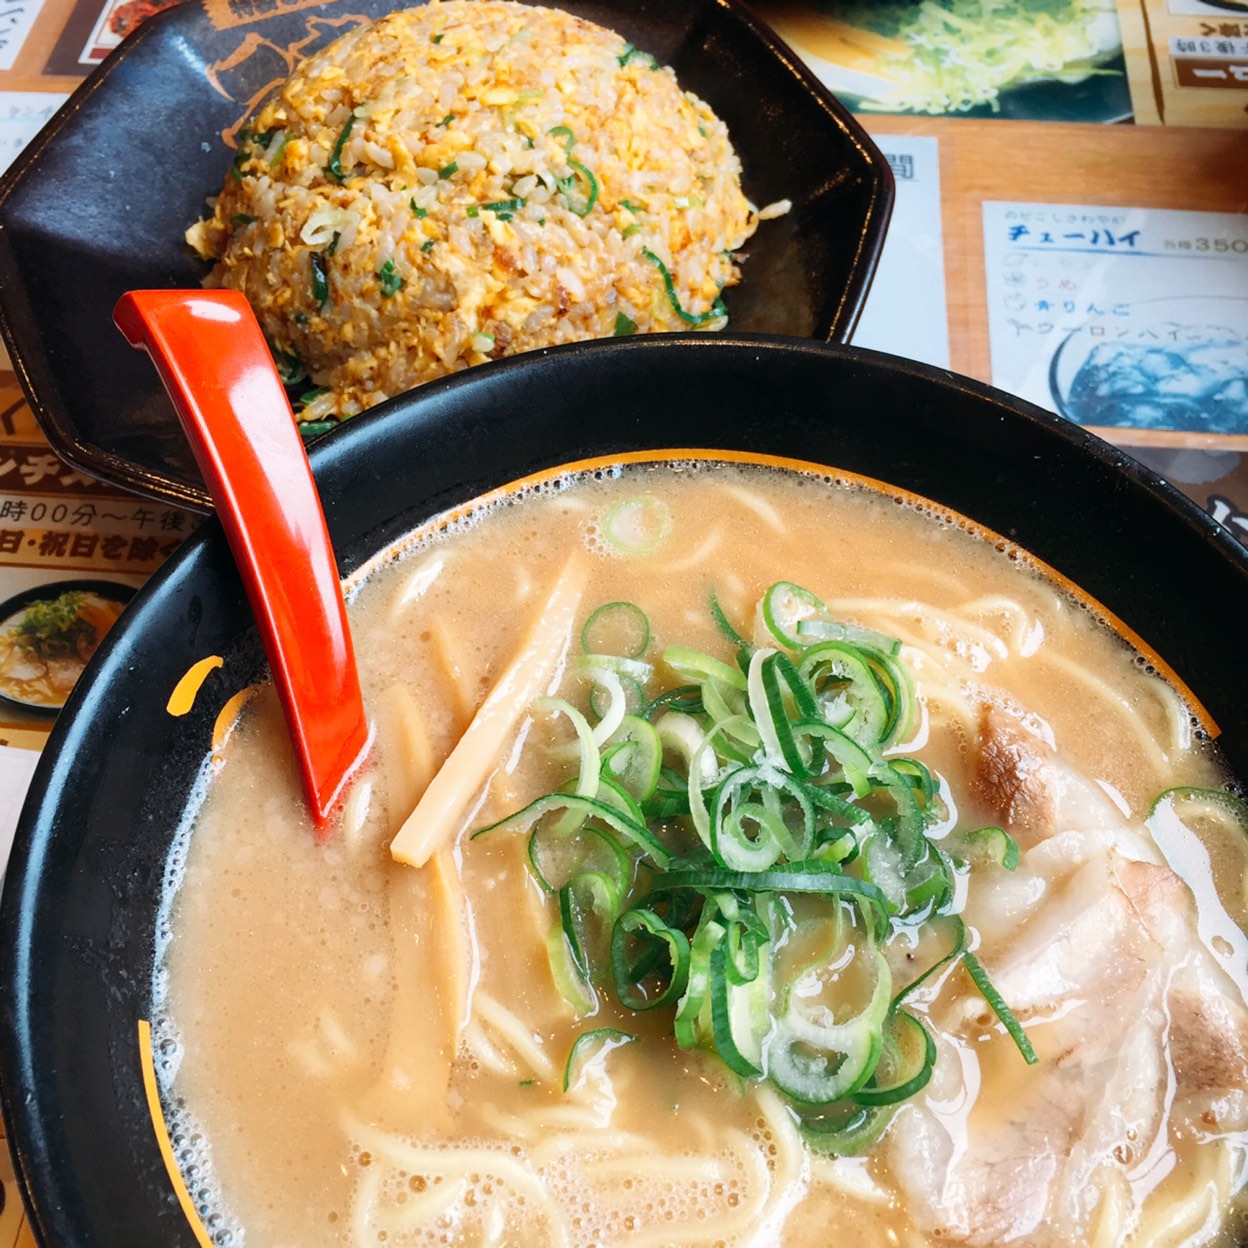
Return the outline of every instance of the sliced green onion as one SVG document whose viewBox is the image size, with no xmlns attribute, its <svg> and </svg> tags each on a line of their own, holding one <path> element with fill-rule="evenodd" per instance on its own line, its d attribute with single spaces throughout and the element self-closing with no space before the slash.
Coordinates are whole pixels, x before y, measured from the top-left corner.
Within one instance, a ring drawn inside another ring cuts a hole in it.
<svg viewBox="0 0 1248 1248">
<path fill-rule="evenodd" d="M 671 854 L 646 826 L 625 818 L 612 806 L 594 799 L 563 794 L 549 794 L 532 802 L 521 810 L 500 821 L 474 832 L 471 839 L 501 831 L 528 831 L 537 820 L 552 813 L 567 810 L 600 820 L 649 855 L 658 866 L 665 867 L 671 860 Z"/>
<path fill-rule="evenodd" d="M 808 1147 L 824 1156 L 858 1156 L 880 1141 L 896 1114 L 896 1106 L 867 1106 L 843 1100 L 832 1107 L 798 1115 L 798 1129 Z"/>
<path fill-rule="evenodd" d="M 651 53 L 638 49 L 631 43 L 626 43 L 622 52 L 617 58 L 618 64 L 623 67 L 635 62 L 653 69 L 660 68 L 657 60 Z"/>
<path fill-rule="evenodd" d="M 281 136 L 279 142 L 272 146 L 272 150 L 267 152 L 267 159 L 270 166 L 275 167 L 279 164 L 290 140 L 289 132 L 283 130 L 276 133 Z M 268 132 L 268 141 L 263 146 L 268 150 L 275 132 Z"/>
<path fill-rule="evenodd" d="M 737 647 L 745 647 L 747 643 L 741 635 L 733 626 L 726 616 L 714 590 L 712 590 L 710 597 L 710 609 L 712 618 L 721 634 Z"/>
<path fill-rule="evenodd" d="M 800 649 L 802 643 L 797 631 L 801 623 L 817 615 L 825 610 L 822 600 L 808 590 L 787 581 L 782 581 L 774 584 L 765 591 L 761 605 L 761 613 L 764 624 L 773 637 L 782 645 L 792 650 Z"/>
<path fill-rule="evenodd" d="M 649 620 L 645 612 L 633 602 L 618 601 L 600 605 L 591 613 L 582 629 L 581 636 L 582 649 L 588 654 L 611 653 L 635 659 L 644 654 L 650 643 L 651 633 Z"/>
<path fill-rule="evenodd" d="M 352 110 L 342 128 L 333 147 L 330 158 L 325 170 L 329 177 L 340 185 L 345 183 L 346 175 L 341 165 L 341 157 L 354 125 L 359 118 L 356 111 Z"/>
<path fill-rule="evenodd" d="M 602 749 L 605 743 L 616 733 L 629 709 L 629 694 L 619 673 L 609 666 L 600 667 L 584 662 L 577 666 L 595 684 L 590 696 L 591 711 L 599 718 L 591 732 L 596 751 Z M 634 693 L 632 703 L 634 708 L 639 704 L 640 694 Z"/>
<path fill-rule="evenodd" d="M 742 765 L 729 773 L 716 788 L 710 799 L 710 848 L 717 861 L 728 870 L 755 873 L 764 872 L 784 856 L 791 863 L 805 859 L 814 847 L 814 807 L 800 785 L 768 764 Z M 780 806 L 784 796 L 793 800 L 792 820 L 784 819 Z M 756 831 L 753 837 L 748 834 L 751 827 Z"/>
<path fill-rule="evenodd" d="M 990 826 L 960 833 L 958 839 L 969 856 L 993 862 L 1009 871 L 1016 870 L 1020 856 L 1019 846 L 1012 836 L 999 827 Z"/>
<path fill-rule="evenodd" d="M 1185 822 L 1190 819 L 1204 821 L 1214 819 L 1224 822 L 1228 821 L 1239 829 L 1244 836 L 1248 837 L 1248 803 L 1224 789 L 1189 786 L 1179 786 L 1164 791 L 1154 802 L 1150 810 L 1150 820 L 1164 809 L 1172 810 L 1176 816 Z"/>
<path fill-rule="evenodd" d="M 383 297 L 388 298 L 393 296 L 405 285 L 405 281 L 399 274 L 393 260 L 386 260 L 376 274 L 380 283 L 380 291 Z"/>
<path fill-rule="evenodd" d="M 880 632 L 829 618 L 805 618 L 797 621 L 796 633 L 799 644 L 804 647 L 824 640 L 846 641 L 859 645 L 865 645 L 892 655 L 897 654 L 901 646 L 900 641 Z"/>
<path fill-rule="evenodd" d="M 744 872 L 718 868 L 678 869 L 657 873 L 652 882 L 655 889 L 693 888 L 699 890 L 754 892 L 762 891 L 804 893 L 852 898 L 865 898 L 882 902 L 884 898 L 878 887 L 866 881 L 839 872 L 822 863 L 813 861 L 793 864 L 757 872 Z"/>
<path fill-rule="evenodd" d="M 703 313 L 695 314 L 686 311 L 679 299 L 671 273 L 665 263 L 653 251 L 643 247 L 640 253 L 658 269 L 662 277 L 669 304 L 680 319 L 691 326 L 699 326 L 727 316 L 727 310 L 721 298 L 717 297 L 709 310 Z"/>
<path fill-rule="evenodd" d="M 284 386 L 292 386 L 306 379 L 308 375 L 306 367 L 294 353 L 270 345 L 270 349 L 281 380 Z"/>
<path fill-rule="evenodd" d="M 546 941 L 548 960 L 554 982 L 560 993 L 579 1017 L 591 1016 L 598 1010 L 598 1000 L 596 992 L 586 977 L 581 974 L 575 963 L 560 923 L 556 923 L 548 930 Z"/>
<path fill-rule="evenodd" d="M 728 973 L 727 942 L 724 938 L 715 947 L 710 956 L 710 998 L 713 1042 L 715 1050 L 730 1070 L 742 1077 L 748 1078 L 760 1076 L 762 1042 L 770 1024 L 765 983 L 756 978 L 743 983 L 734 983 Z"/>
<path fill-rule="evenodd" d="M 893 738 L 901 713 L 895 702 L 892 683 L 887 688 L 878 677 L 872 653 L 865 648 L 838 641 L 820 642 L 802 653 L 799 669 L 804 680 L 810 683 L 820 701 L 821 708 L 827 706 L 830 711 L 839 703 L 852 710 L 852 718 L 846 725 L 845 731 L 865 748 L 882 747 Z"/>
<path fill-rule="evenodd" d="M 636 334 L 638 328 L 637 323 L 627 316 L 624 312 L 620 311 L 616 316 L 613 331 L 613 336 L 631 336 Z"/>
<path fill-rule="evenodd" d="M 590 169 L 579 160 L 569 157 L 567 163 L 574 172 L 569 178 L 558 181 L 569 210 L 579 217 L 586 217 L 596 204 L 599 194 L 599 186 L 596 178 Z M 570 192 L 578 181 L 585 188 L 579 197 L 574 197 Z"/>
<path fill-rule="evenodd" d="M 608 512 L 602 523 L 602 534 L 608 545 L 618 553 L 633 555 L 645 555 L 657 552 L 670 534 L 672 519 L 670 509 L 664 501 L 652 495 L 646 494 L 617 504 Z"/>
<path fill-rule="evenodd" d="M 1027 1064 L 1034 1064 L 1039 1060 L 1033 1047 L 1018 1021 L 992 984 L 983 967 L 968 949 L 962 953 L 962 961 L 977 988 L 1015 1043 Z"/>
<path fill-rule="evenodd" d="M 686 684 L 666 691 L 653 699 L 641 712 L 642 717 L 650 719 L 658 712 L 668 710 L 687 715 L 700 715 L 704 709 L 700 694 L 700 687 L 696 684 Z"/>
<path fill-rule="evenodd" d="M 335 419 L 327 419 L 316 421 L 301 421 L 298 425 L 299 433 L 305 441 L 322 435 L 337 427 L 341 421 Z"/>
<path fill-rule="evenodd" d="M 954 915 L 942 915 L 928 922 L 939 925 L 939 930 L 948 932 L 947 942 L 949 947 L 942 955 L 915 978 L 895 994 L 893 1001 L 894 1008 L 899 1005 L 940 970 L 966 951 L 968 940 L 968 934 L 964 924 L 960 918 Z"/>
<path fill-rule="evenodd" d="M 881 1057 L 871 1077 L 853 1096 L 859 1104 L 874 1106 L 894 1105 L 915 1095 L 930 1082 L 937 1055 L 935 1042 L 927 1028 L 914 1015 L 899 1009 L 891 1013 L 885 1025 Z"/>
<path fill-rule="evenodd" d="M 329 299 L 328 273 L 325 258 L 321 253 L 313 251 L 309 255 L 312 278 L 312 292 L 313 300 L 320 308 L 324 308 Z"/>
<path fill-rule="evenodd" d="M 637 716 L 626 716 L 611 738 L 612 750 L 609 760 L 603 760 L 607 774 L 617 779 L 624 789 L 640 802 L 650 798 L 657 789 L 661 773 L 662 757 L 662 742 L 656 729 L 650 722 Z"/>
<path fill-rule="evenodd" d="M 561 927 L 575 967 L 586 981 L 592 982 L 605 972 L 611 931 L 620 911 L 620 890 L 612 876 L 597 872 L 580 872 L 558 891 Z"/>
<path fill-rule="evenodd" d="M 605 770 L 609 763 L 610 755 L 604 755 L 604 770 L 599 779 L 599 799 L 617 809 L 621 814 L 637 823 L 645 824 L 648 817 L 642 807 L 641 802 L 616 779 Z"/>
<path fill-rule="evenodd" d="M 545 891 L 554 895 L 578 875 L 590 872 L 612 878 L 621 895 L 630 883 L 632 876 L 632 861 L 620 842 L 608 831 L 586 824 L 566 829 L 544 823 L 533 826 L 528 843 L 528 858 L 536 879 Z"/>
<path fill-rule="evenodd" d="M 938 785 L 927 767 L 915 758 L 893 758 L 889 760 L 894 771 L 910 784 L 915 793 L 916 802 L 926 811 L 938 797 Z"/>
<path fill-rule="evenodd" d="M 758 649 L 751 657 L 747 678 L 751 713 L 769 758 L 776 765 L 785 767 L 791 774 L 804 778 L 811 774 L 815 750 L 801 748 L 806 741 L 794 728 L 796 724 L 813 722 L 819 713 L 809 688 L 788 656 L 779 652 Z M 817 775 L 823 770 L 821 765 L 812 773 Z"/>
<path fill-rule="evenodd" d="M 579 1014 L 598 1009 L 596 984 L 605 977 L 618 1004 L 633 1011 L 669 1008 L 678 1045 L 705 1048 L 740 1078 L 767 1078 L 782 1094 L 812 1150 L 842 1156 L 865 1149 L 886 1130 L 896 1105 L 918 1093 L 931 1077 L 937 1048 L 924 1024 L 900 1005 L 958 957 L 1029 1062 L 1028 1039 L 970 951 L 967 929 L 953 911 L 962 893 L 953 860 L 929 829 L 947 817 L 937 779 L 919 760 L 884 756 L 884 749 L 913 719 L 914 692 L 893 640 L 834 621 L 815 594 L 780 580 L 758 602 L 758 626 L 779 648 L 756 648 L 733 626 L 712 596 L 710 618 L 735 652 L 727 657 L 686 646 L 666 645 L 658 665 L 643 660 L 651 645 L 649 619 L 636 603 L 608 602 L 589 615 L 569 671 L 591 680 L 588 717 L 569 702 L 548 697 L 534 704 L 567 717 L 577 738 L 558 752 L 578 761 L 559 792 L 548 794 L 488 829 L 527 832 L 530 868 L 559 911 L 547 941 L 554 983 Z M 672 519 L 645 496 L 615 508 L 601 522 L 604 539 L 631 552 L 657 550 Z M 1007 862 L 1012 842 L 1000 829 L 965 833 L 964 840 Z M 903 955 L 925 969 L 895 992 L 891 965 L 904 966 Z M 651 693 L 656 677 L 672 686 Z"/>
<path fill-rule="evenodd" d="M 690 947 L 688 939 L 682 931 L 668 925 L 653 909 L 635 908 L 624 913 L 615 923 L 611 940 L 611 964 L 616 995 L 622 1004 L 635 1011 L 653 1010 L 677 1001 L 684 993 L 689 973 Z M 632 952 L 638 937 L 665 946 L 667 957 L 666 984 L 658 986 L 650 996 L 634 968 L 636 964 Z"/>
<path fill-rule="evenodd" d="M 798 721 L 794 729 L 820 745 L 829 759 L 839 767 L 845 781 L 859 798 L 866 797 L 871 791 L 871 773 L 874 763 L 869 753 L 856 741 L 830 724 L 819 720 Z"/>
<path fill-rule="evenodd" d="M 634 1034 L 612 1027 L 603 1027 L 580 1033 L 574 1042 L 568 1056 L 563 1074 L 562 1087 L 565 1093 L 569 1091 L 581 1066 L 637 1039 Z"/>
<path fill-rule="evenodd" d="M 695 680 L 699 683 L 718 682 L 731 688 L 743 691 L 747 690 L 747 678 L 737 667 L 727 664 L 711 655 L 684 646 L 672 645 L 663 650 L 662 660 L 676 674 L 686 680 Z"/>
<path fill-rule="evenodd" d="M 520 198 L 510 198 L 480 205 L 481 211 L 489 211 L 498 214 L 512 213 L 524 207 L 524 200 Z"/>
<path fill-rule="evenodd" d="M 841 1035 L 842 1048 L 823 1048 L 810 1038 L 796 1032 L 782 1023 L 770 1036 L 765 1055 L 767 1077 L 783 1092 L 800 1105 L 827 1105 L 857 1092 L 872 1074 L 882 1049 L 882 1040 L 878 1028 L 865 1024 L 846 1028 Z"/>
</svg>

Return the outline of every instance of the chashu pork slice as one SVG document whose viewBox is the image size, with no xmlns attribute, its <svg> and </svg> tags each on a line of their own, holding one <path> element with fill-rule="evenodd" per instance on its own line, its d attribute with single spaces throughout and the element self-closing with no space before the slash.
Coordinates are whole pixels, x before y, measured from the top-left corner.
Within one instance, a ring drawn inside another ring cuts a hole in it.
<svg viewBox="0 0 1248 1248">
<path fill-rule="evenodd" d="M 1161 858 L 1142 828 L 1132 827 L 1095 784 L 1060 761 L 1049 747 L 997 712 L 982 720 L 980 801 L 993 785 L 1002 821 L 1024 847 L 1018 869 L 974 884 L 964 918 L 981 936 L 977 956 L 1027 1032 L 1040 1060 L 1029 1067 L 960 968 L 944 986 L 929 1013 L 939 1039 L 939 1059 L 927 1092 L 903 1109 L 888 1136 L 887 1158 L 919 1228 L 947 1243 L 975 1245 L 1120 1244 L 1135 1224 L 1147 1193 L 1174 1178 L 1174 1140 L 1184 1133 L 1205 1141 L 1248 1128 L 1248 1013 L 1241 988 L 1198 937 L 1192 893 Z"/>
</svg>

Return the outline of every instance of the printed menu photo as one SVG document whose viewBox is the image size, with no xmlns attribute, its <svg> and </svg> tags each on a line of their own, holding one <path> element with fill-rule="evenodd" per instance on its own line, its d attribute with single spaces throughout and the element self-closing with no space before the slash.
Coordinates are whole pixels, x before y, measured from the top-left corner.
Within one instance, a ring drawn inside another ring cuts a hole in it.
<svg viewBox="0 0 1248 1248">
<path fill-rule="evenodd" d="M 45 67 L 48 74 L 81 76 L 98 64 L 148 17 L 179 2 L 179 0 L 77 0 Z"/>
<path fill-rule="evenodd" d="M 1248 217 L 1232 214 L 1061 204 L 987 202 L 983 210 L 992 381 L 997 385 L 1126 445 L 1248 449 Z"/>
<path fill-rule="evenodd" d="M 899 114 L 991 116 L 1093 122 L 1116 121 L 1130 117 L 1131 104 L 1115 0 L 879 0 L 870 3 L 832 0 L 751 0 L 751 7 L 788 42 L 828 86 L 857 111 Z"/>
</svg>

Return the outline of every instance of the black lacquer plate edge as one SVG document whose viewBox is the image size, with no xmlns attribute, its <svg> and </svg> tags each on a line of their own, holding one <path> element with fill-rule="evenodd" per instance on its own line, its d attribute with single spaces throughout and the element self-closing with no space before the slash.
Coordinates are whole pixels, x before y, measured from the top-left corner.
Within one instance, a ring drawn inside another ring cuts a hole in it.
<svg viewBox="0 0 1248 1248">
<path fill-rule="evenodd" d="M 1052 542 L 1083 542 L 1078 564 L 1104 557 L 1103 576 L 1075 578 L 1169 657 L 1198 695 L 1208 698 L 1210 679 L 1226 677 L 1211 702 L 1242 706 L 1248 699 L 1248 670 L 1227 666 L 1195 683 L 1174 645 L 1158 635 L 1175 627 L 1158 589 L 1169 578 L 1180 617 L 1194 609 L 1184 597 L 1205 576 L 1234 591 L 1218 604 L 1233 620 L 1248 607 L 1248 554 L 1205 513 L 1123 452 L 1051 414 L 949 372 L 871 352 L 791 340 L 687 337 L 556 348 L 449 378 L 358 419 L 354 432 L 315 447 L 312 459 L 328 505 L 330 528 L 343 545 L 344 572 L 356 569 L 375 541 L 392 538 L 395 517 L 382 516 L 369 529 L 332 502 L 343 490 L 364 494 L 394 468 L 384 450 L 397 439 L 436 446 L 459 407 L 471 399 L 473 431 L 483 433 L 498 416 L 501 395 L 519 396 L 562 378 L 616 385 L 616 366 L 649 376 L 666 355 L 687 371 L 822 370 L 840 391 L 883 384 L 890 375 L 918 410 L 937 389 L 954 406 L 964 400 L 975 427 L 999 422 L 1003 442 L 1020 443 L 1029 459 L 1069 462 L 1106 487 L 1086 509 L 1056 518 L 1025 516 L 1016 540 L 1067 575 L 1074 570 Z M 0 1087 L 19 1176 L 38 1194 L 31 1220 L 43 1245 L 114 1242 L 80 1237 L 86 1215 L 70 1175 L 59 1181 L 46 1174 L 62 1124 L 54 1090 L 40 1089 L 42 1047 L 35 1036 L 40 985 L 32 942 L 49 939 L 39 888 L 50 865 L 73 871 L 83 850 L 83 830 L 57 821 L 63 794 L 73 792 L 83 760 L 97 751 L 91 716 L 124 718 L 133 708 L 112 681 L 132 681 L 141 670 L 143 642 L 203 584 L 221 594 L 233 628 L 246 616 L 240 589 L 215 520 L 186 542 L 134 601 L 119 629 L 109 636 L 74 693 L 40 761 L 17 836 L 0 912 Z M 633 427 L 620 418 L 607 434 L 572 435 L 546 451 L 488 452 L 489 468 L 470 449 L 462 466 L 435 465 L 430 471 L 444 483 L 402 517 L 403 527 L 518 477 L 563 462 L 639 448 Z M 865 471 L 860 464 L 837 465 L 829 454 L 802 454 L 782 436 L 739 415 L 724 420 L 722 444 L 704 449 L 755 450 Z M 980 506 L 939 496 L 949 489 L 928 495 L 1012 539 L 1009 496 Z M 1137 535 L 1111 527 L 1100 542 L 1094 525 L 1117 505 L 1141 525 Z M 1151 544 L 1156 535 L 1181 542 L 1189 567 L 1154 567 L 1167 542 Z M 1115 578 L 1120 567 L 1146 571 L 1145 584 L 1123 590 L 1136 606 L 1124 612 Z M 920 445 L 898 486 L 920 490 L 924 449 Z M 1227 721 L 1236 738 L 1241 775 L 1248 769 L 1244 724 Z M 967 463 L 967 478 L 1008 456 L 994 451 L 982 465 Z M 811 435 L 812 418 L 806 411 L 794 427 Z M 1228 633 L 1221 657 L 1232 655 L 1234 642 Z M 1061 481 L 1055 481 L 1056 502 L 1064 501 Z M 690 445 L 677 437 L 665 449 Z M 1036 541 L 1045 526 L 1056 532 Z"/>
</svg>

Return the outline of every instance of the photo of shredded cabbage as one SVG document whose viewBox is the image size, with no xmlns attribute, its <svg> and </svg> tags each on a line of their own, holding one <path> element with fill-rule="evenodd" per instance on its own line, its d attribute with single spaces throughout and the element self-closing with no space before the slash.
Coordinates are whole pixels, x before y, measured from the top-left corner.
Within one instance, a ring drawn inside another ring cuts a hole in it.
<svg viewBox="0 0 1248 1248">
<path fill-rule="evenodd" d="M 801 53 L 814 52 L 819 75 L 861 111 L 932 114 L 1000 111 L 1002 93 L 1031 84 L 1071 85 L 1112 77 L 1115 97 L 1124 101 L 1123 113 L 1129 112 L 1116 0 L 901 0 L 821 0 L 801 5 L 782 1 L 758 7 Z"/>
</svg>

